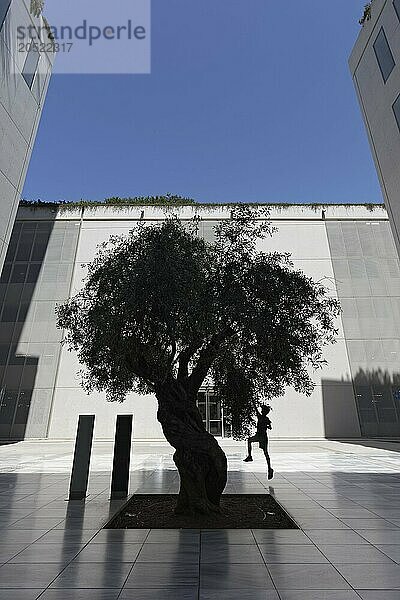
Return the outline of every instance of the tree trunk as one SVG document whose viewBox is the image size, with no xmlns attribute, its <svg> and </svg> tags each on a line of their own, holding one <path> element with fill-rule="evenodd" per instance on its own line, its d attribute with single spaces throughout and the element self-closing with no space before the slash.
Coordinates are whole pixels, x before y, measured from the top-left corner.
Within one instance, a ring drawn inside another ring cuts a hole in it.
<svg viewBox="0 0 400 600">
<path fill-rule="evenodd" d="M 157 390 L 158 410 L 157 416 L 167 440 L 176 450 L 173 458 L 180 476 L 180 490 L 176 509 L 176 513 L 199 514 L 209 514 L 220 510 L 220 499 L 227 482 L 227 460 L 224 453 L 213 436 L 206 431 L 199 411 L 196 404 L 196 397 L 190 397 L 182 384 L 175 380 L 169 382 Z"/>
</svg>

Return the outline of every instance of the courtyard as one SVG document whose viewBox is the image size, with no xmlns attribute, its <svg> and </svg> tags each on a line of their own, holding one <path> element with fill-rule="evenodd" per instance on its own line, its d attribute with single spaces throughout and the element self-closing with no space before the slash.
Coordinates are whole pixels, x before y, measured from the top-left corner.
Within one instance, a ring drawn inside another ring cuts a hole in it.
<svg viewBox="0 0 400 600">
<path fill-rule="evenodd" d="M 66 502 L 74 445 L 70 442 L 25 442 L 1 446 L 0 451 L 0 520 L 1 536 L 0 599 L 15 600 L 93 600 L 215 600 L 357 600 L 400 600 L 400 467 L 399 444 L 388 442 L 272 441 L 271 450 L 276 476 L 268 482 L 263 458 L 258 450 L 251 465 L 243 463 L 244 445 L 224 440 L 223 445 L 229 459 L 229 480 L 226 492 L 236 494 L 271 493 L 299 525 L 300 530 L 106 530 L 102 528 L 125 501 L 110 502 L 109 493 L 113 446 L 111 442 L 94 442 L 88 497 L 85 501 Z M 178 491 L 178 477 L 172 461 L 172 451 L 167 444 L 133 442 L 130 493 L 174 493 Z"/>
</svg>

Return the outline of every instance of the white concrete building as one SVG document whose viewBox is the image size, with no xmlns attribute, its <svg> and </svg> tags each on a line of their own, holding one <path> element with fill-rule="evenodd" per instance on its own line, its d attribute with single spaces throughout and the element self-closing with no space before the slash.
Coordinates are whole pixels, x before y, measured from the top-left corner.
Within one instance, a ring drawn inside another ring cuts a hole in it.
<svg viewBox="0 0 400 600">
<path fill-rule="evenodd" d="M 398 251 L 400 252 L 400 90 L 400 0 L 373 0 L 371 7 L 371 18 L 365 21 L 350 57 L 349 64 L 367 131 L 371 148 Z"/>
<path fill-rule="evenodd" d="M 385 209 L 381 207 L 280 205 L 271 208 L 271 219 L 279 232 L 262 242 L 264 250 L 291 251 L 295 265 L 316 280 L 324 279 L 332 295 L 340 299 L 343 310 L 339 323 L 340 334 L 337 343 L 326 350 L 327 366 L 313 376 L 317 387 L 309 399 L 288 389 L 284 398 L 274 400 L 274 438 L 314 438 L 333 437 L 346 438 L 399 436 L 400 430 L 400 265 Z M 127 233 L 142 218 L 150 222 L 161 220 L 166 216 L 163 209 L 151 207 L 99 207 L 65 210 L 54 208 L 19 208 L 0 284 L 0 439 L 33 438 L 67 439 L 74 437 L 78 414 L 96 413 L 96 439 L 112 439 L 116 414 L 134 413 L 134 438 L 152 440 L 163 438 L 157 421 L 155 398 L 132 395 L 122 404 L 108 404 L 99 393 L 88 397 L 81 388 L 77 374 L 79 367 L 75 356 L 59 345 L 63 333 L 55 328 L 54 306 L 79 290 L 85 271 L 84 265 L 93 259 L 98 245 L 113 234 Z M 216 221 L 230 217 L 230 207 L 203 207 L 174 208 L 183 220 L 200 216 L 200 234 L 211 239 Z M 215 435 L 230 436 L 221 409 L 213 399 L 212 390 L 205 390 L 198 400 L 207 425 Z"/>
<path fill-rule="evenodd" d="M 53 45 L 45 30 L 43 17 L 34 17 L 30 11 L 30 0 L 0 0 L 0 268 L 2 267 L 24 183 L 47 90 L 54 58 Z M 40 39 L 35 31 L 40 27 Z"/>
</svg>

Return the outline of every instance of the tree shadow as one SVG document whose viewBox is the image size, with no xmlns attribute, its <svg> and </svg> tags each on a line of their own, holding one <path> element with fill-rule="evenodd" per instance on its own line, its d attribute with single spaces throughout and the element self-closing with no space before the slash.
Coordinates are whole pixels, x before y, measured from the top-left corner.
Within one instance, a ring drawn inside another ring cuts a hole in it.
<svg viewBox="0 0 400 600">
<path fill-rule="evenodd" d="M 400 406 L 400 373 L 390 373 L 386 370 L 379 368 L 373 370 L 359 369 L 352 380 L 322 380 L 323 411 L 326 438 L 344 440 L 358 445 L 400 451 Z"/>
</svg>

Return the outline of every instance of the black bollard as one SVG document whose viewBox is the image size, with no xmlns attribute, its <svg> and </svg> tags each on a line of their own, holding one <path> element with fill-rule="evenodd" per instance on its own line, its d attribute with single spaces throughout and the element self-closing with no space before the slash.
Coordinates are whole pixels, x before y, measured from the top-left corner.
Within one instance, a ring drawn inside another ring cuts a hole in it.
<svg viewBox="0 0 400 600">
<path fill-rule="evenodd" d="M 113 468 L 111 488 L 111 499 L 118 499 L 125 498 L 128 494 L 131 446 L 132 430 L 133 415 L 117 415 L 114 451 Z"/>
<path fill-rule="evenodd" d="M 76 439 L 74 457 L 70 485 L 69 500 L 81 500 L 86 497 L 88 482 L 92 443 L 95 418 L 95 415 L 80 415 L 79 418 Z"/>
</svg>

